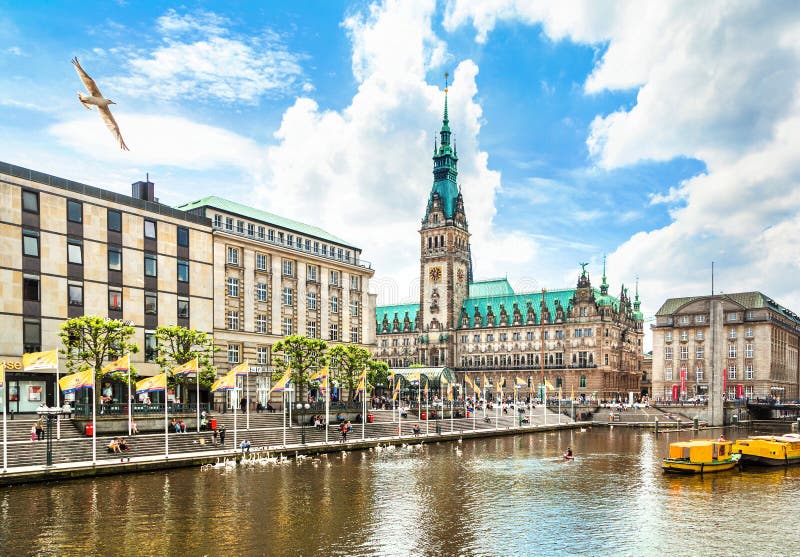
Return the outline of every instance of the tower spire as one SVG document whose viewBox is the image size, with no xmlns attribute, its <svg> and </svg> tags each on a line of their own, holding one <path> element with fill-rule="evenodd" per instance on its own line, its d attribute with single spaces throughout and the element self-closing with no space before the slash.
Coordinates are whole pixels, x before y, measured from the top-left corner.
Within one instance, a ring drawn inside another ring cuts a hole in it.
<svg viewBox="0 0 800 557">
<path fill-rule="evenodd" d="M 601 287 L 601 294 L 607 295 L 608 291 L 608 286 L 606 276 L 606 255 L 604 255 L 603 260 L 603 271 Z"/>
<path fill-rule="evenodd" d="M 443 123 L 446 127 L 449 123 L 448 112 L 448 101 L 447 97 L 448 93 L 448 83 L 449 73 L 445 72 L 445 86 L 444 90 L 445 94 L 444 109 L 443 119 Z"/>
</svg>

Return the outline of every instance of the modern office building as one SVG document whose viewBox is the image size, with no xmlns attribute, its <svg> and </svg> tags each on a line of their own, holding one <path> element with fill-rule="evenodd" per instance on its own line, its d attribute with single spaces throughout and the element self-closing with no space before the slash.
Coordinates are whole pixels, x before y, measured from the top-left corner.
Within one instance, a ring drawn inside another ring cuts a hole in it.
<svg viewBox="0 0 800 557">
<path fill-rule="evenodd" d="M 175 208 L 157 202 L 152 181 L 134 182 L 131 197 L 0 162 L 0 331 L 0 360 L 6 363 L 10 411 L 33 411 L 42 402 L 55 403 L 55 372 L 22 373 L 21 354 L 60 348 L 59 327 L 69 317 L 96 315 L 130 322 L 136 329 L 134 340 L 142 350 L 131 358 L 139 376 L 157 374 L 155 328 L 175 324 L 214 334 L 215 364 L 220 375 L 241 362 L 249 362 L 250 375 L 240 384 L 251 401 L 265 403 L 270 385 L 272 346 L 286 335 L 300 334 L 329 341 L 374 345 L 375 296 L 368 293 L 369 281 L 374 272 L 361 258 L 361 249 L 323 230 L 217 197 L 209 197 Z M 113 397 L 122 400 L 124 395 L 119 385 Z"/>
<path fill-rule="evenodd" d="M 54 404 L 55 374 L 49 371 L 41 373 L 22 373 L 20 356 L 24 353 L 60 348 L 59 327 L 67 318 L 90 314 L 128 321 L 136 328 L 135 342 L 143 349 L 131 358 L 140 376 L 157 373 L 154 330 L 158 325 L 177 324 L 209 332 L 213 326 L 213 245 L 211 221 L 203 217 L 163 205 L 154 198 L 154 183 L 146 181 L 134 183 L 131 197 L 4 163 L 0 164 L 0 328 L 0 360 L 6 362 L 9 410 L 16 412 L 32 411 L 42 402 Z"/>
<path fill-rule="evenodd" d="M 770 399 L 792 400 L 798 398 L 798 350 L 800 346 L 800 317 L 761 292 L 743 292 L 739 293 L 673 298 L 666 300 L 656 314 L 656 322 L 653 326 L 653 397 L 668 400 L 675 400 L 711 394 L 715 372 L 719 379 L 719 393 L 725 392 L 725 398 Z"/>
<path fill-rule="evenodd" d="M 518 377 L 531 386 L 542 384 L 544 380 L 570 394 L 608 398 L 627 397 L 630 392 L 640 394 L 643 324 L 638 291 L 632 301 L 623 286 L 618 297 L 610 296 L 604 268 L 600 289 L 593 287 L 584 265 L 575 287 L 524 293 L 515 292 L 506 279 L 473 281 L 469 230 L 464 201 L 457 179 L 458 155 L 451 138 L 446 97 L 439 144 L 434 149 L 433 183 L 420 231 L 420 291 L 418 303 L 377 307 L 376 315 L 377 345 L 374 356 L 394 367 L 404 367 L 410 364 L 453 367 L 460 380 L 468 373 L 479 385 L 489 385 L 489 394 L 501 378 L 511 386 Z"/>
</svg>

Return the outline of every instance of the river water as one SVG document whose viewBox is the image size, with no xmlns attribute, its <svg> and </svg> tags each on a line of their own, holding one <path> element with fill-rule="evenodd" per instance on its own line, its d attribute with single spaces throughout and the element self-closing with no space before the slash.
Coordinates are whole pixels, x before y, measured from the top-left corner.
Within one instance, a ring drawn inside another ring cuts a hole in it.
<svg viewBox="0 0 800 557">
<path fill-rule="evenodd" d="M 576 430 L 371 451 L 340 453 L 296 463 L 208 470 L 190 469 L 5 488 L 0 493 L 0 554 L 5 555 L 295 555 L 299 556 L 454 555 L 800 555 L 800 467 L 752 472 L 731 472 L 701 477 L 675 477 L 662 474 L 660 463 L 669 441 L 690 439 L 692 433 L 666 434 L 599 427 L 583 432 Z M 576 454 L 575 462 L 565 462 L 560 456 L 570 445 Z"/>
</svg>

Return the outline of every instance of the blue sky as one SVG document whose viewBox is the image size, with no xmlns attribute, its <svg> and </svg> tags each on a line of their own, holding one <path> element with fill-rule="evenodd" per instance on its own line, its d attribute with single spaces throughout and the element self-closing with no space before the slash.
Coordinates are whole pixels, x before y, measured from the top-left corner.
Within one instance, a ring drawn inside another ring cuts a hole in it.
<svg viewBox="0 0 800 557">
<path fill-rule="evenodd" d="M 6 78 L 0 103 L 0 160 L 120 191 L 149 171 L 162 201 L 176 205 L 208 194 L 222 195 L 320 226 L 359 245 L 377 270 L 373 286 L 384 304 L 413 299 L 418 270 L 417 231 L 431 183 L 431 149 L 440 122 L 444 71 L 451 73 L 450 114 L 461 158 L 460 175 L 471 230 L 476 277 L 508 276 L 519 288 L 564 287 L 575 281 L 582 260 L 598 279 L 604 254 L 608 254 L 612 291 L 639 278 L 646 313 L 653 314 L 666 297 L 707 292 L 710 261 L 716 260 L 723 291 L 762 290 L 791 308 L 800 309 L 800 290 L 789 278 L 799 265 L 790 239 L 800 232 L 797 143 L 799 10 L 793 2 L 672 4 L 574 2 L 560 6 L 511 0 L 402 1 L 368 2 L 98 2 L 0 3 L 0 70 Z M 81 85 L 69 61 L 75 55 L 107 96 L 119 103 L 113 109 L 131 153 L 121 153 L 95 113 L 87 113 L 74 98 Z"/>
</svg>

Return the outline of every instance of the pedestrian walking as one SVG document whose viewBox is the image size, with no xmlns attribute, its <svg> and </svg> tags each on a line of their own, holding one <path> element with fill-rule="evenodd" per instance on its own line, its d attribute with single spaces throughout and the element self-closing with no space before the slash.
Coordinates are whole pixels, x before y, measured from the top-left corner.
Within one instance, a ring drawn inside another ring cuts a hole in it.
<svg viewBox="0 0 800 557">
<path fill-rule="evenodd" d="M 225 440 L 225 435 L 226 433 L 225 426 L 220 424 L 219 431 L 220 444 L 224 446 Z"/>
<path fill-rule="evenodd" d="M 219 430 L 215 429 L 212 432 L 212 445 L 215 446 L 218 444 L 218 431 Z"/>
<path fill-rule="evenodd" d="M 37 440 L 42 440 L 44 436 L 44 428 L 43 423 L 41 419 L 40 419 L 36 422 L 35 427 L 35 429 Z"/>
<path fill-rule="evenodd" d="M 31 428 L 31 442 L 35 444 L 38 439 L 36 424 L 33 424 Z"/>
</svg>

